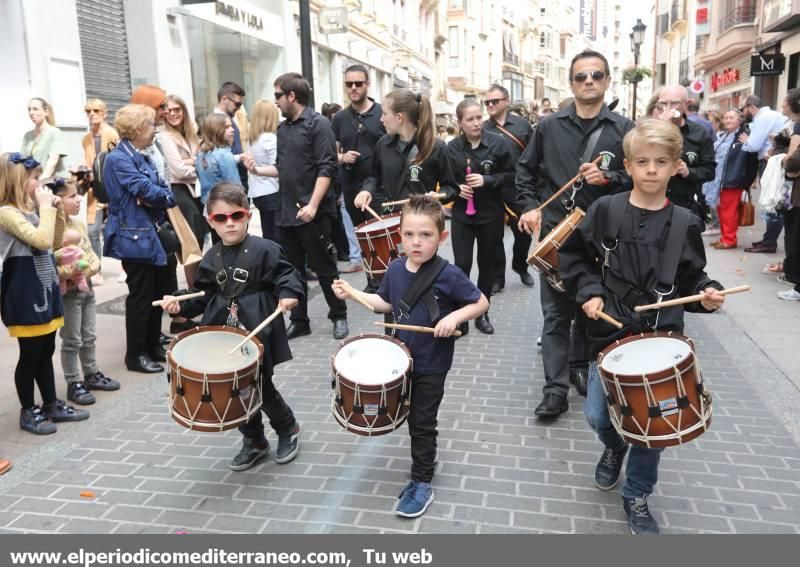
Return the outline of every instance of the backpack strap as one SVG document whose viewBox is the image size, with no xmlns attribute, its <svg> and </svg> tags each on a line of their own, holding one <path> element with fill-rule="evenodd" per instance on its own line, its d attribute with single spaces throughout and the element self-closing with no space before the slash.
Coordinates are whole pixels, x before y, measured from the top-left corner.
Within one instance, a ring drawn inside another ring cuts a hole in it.
<svg viewBox="0 0 800 567">
<path fill-rule="evenodd" d="M 437 255 L 432 259 L 421 266 L 417 272 L 405 294 L 399 303 L 401 316 L 407 316 L 418 302 L 422 300 L 426 307 L 432 323 L 435 323 L 440 317 L 440 313 L 438 304 L 431 288 L 441 273 L 448 264 L 448 261 Z"/>
</svg>

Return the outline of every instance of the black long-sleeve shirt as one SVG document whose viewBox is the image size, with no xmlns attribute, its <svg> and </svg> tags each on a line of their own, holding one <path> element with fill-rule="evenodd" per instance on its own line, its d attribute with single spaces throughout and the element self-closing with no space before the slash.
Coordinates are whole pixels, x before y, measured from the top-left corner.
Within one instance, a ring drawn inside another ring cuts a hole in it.
<svg viewBox="0 0 800 567">
<path fill-rule="evenodd" d="M 336 113 L 331 124 L 337 141 L 340 145 L 342 154 L 349 151 L 358 151 L 360 155 L 354 164 L 339 164 L 339 177 L 344 191 L 349 194 L 358 192 L 371 171 L 372 159 L 377 142 L 386 132 L 384 127 L 380 120 L 382 109 L 381 104 L 374 103 L 367 111 L 360 113 L 350 106 Z"/>
<path fill-rule="evenodd" d="M 680 129 L 684 141 L 681 158 L 687 165 L 690 174 L 685 178 L 677 174 L 671 178 L 667 188 L 667 197 L 674 203 L 685 208 L 691 208 L 690 204 L 695 201 L 695 196 L 701 198 L 701 191 L 703 183 L 714 179 L 716 171 L 715 151 L 713 142 L 704 127 L 700 124 L 685 120 Z"/>
<path fill-rule="evenodd" d="M 508 112 L 505 121 L 501 126 L 517 140 L 522 143 L 522 147 L 506 133 L 499 129 L 497 121 L 491 118 L 485 122 L 483 127 L 484 131 L 496 134 L 502 137 L 507 144 L 510 152 L 513 166 L 515 169 L 525 147 L 529 143 L 534 131 L 531 123 L 527 120 L 521 117 Z M 512 208 L 516 208 L 516 191 L 514 183 L 514 177 L 502 188 L 504 201 Z"/>
<path fill-rule="evenodd" d="M 309 204 L 313 193 L 317 178 L 333 178 L 337 167 L 335 139 L 329 120 L 307 106 L 295 120 L 286 120 L 279 125 L 277 132 L 277 158 L 276 163 L 279 173 L 279 198 L 276 213 L 276 225 L 281 226 L 298 226 L 306 223 L 296 218 L 298 202 L 302 206 Z M 319 204 L 316 216 L 326 214 L 336 216 L 334 187 L 332 182 L 330 188 Z"/>
<path fill-rule="evenodd" d="M 577 116 L 574 104 L 541 121 L 517 164 L 516 173 L 517 207 L 525 212 L 536 208 L 579 172 L 584 152 L 592 132 L 603 123 L 605 127 L 588 162 L 601 154 L 602 160 L 598 166 L 604 172 L 610 182 L 605 185 L 590 185 L 585 183 L 575 197 L 575 204 L 585 210 L 600 196 L 614 193 L 631 188 L 631 181 L 623 166 L 624 157 L 622 143 L 624 135 L 635 126 L 632 121 L 609 110 L 605 103 L 596 117 L 589 119 L 583 119 Z M 564 203 L 572 191 L 568 191 L 544 209 L 541 237 L 545 235 L 567 215 L 567 210 Z"/>
<path fill-rule="evenodd" d="M 625 326 L 621 331 L 602 320 L 590 321 L 588 331 L 590 342 L 595 354 L 613 341 L 628 334 L 652 331 L 658 314 L 658 330 L 683 332 L 684 322 L 683 311 L 707 312 L 699 302 L 660 309 L 660 314 L 655 310 L 637 313 L 612 292 L 604 283 L 602 268 L 605 255 L 603 240 L 609 217 L 610 196 L 603 196 L 591 205 L 584 219 L 559 251 L 559 268 L 562 279 L 579 306 L 594 297 L 603 297 L 604 311 L 621 322 Z M 655 303 L 658 297 L 653 293 L 657 286 L 672 215 L 673 203 L 657 211 L 641 209 L 627 202 L 615 249 L 609 255 L 609 269 L 618 280 L 623 280 L 645 294 L 640 303 Z M 701 222 L 693 214 L 683 243 L 672 293 L 664 296 L 664 300 L 700 293 L 707 287 L 723 289 L 719 283 L 710 279 L 705 272 L 706 258 L 701 234 L 702 230 Z"/>
<path fill-rule="evenodd" d="M 514 172 L 511 155 L 505 142 L 500 136 L 484 131 L 478 146 L 474 148 L 463 134 L 450 141 L 447 148 L 456 181 L 460 184 L 466 184 L 466 159 L 470 160 L 471 173 L 483 175 L 484 185 L 474 190 L 474 202 L 476 214 L 472 216 L 466 215 L 467 200 L 459 197 L 454 202 L 452 212 L 453 218 L 468 224 L 483 224 L 504 218 L 503 188 L 513 184 Z"/>
<path fill-rule="evenodd" d="M 432 153 L 421 165 L 407 163 L 409 153 L 416 142 L 403 142 L 399 136 L 387 134 L 378 141 L 372 163 L 372 173 L 363 184 L 363 190 L 369 191 L 375 199 L 393 201 L 407 198 L 413 194 L 423 194 L 435 190 L 438 182 L 441 191 L 446 197 L 443 202 L 450 202 L 457 196 L 459 190 L 453 174 L 446 147 L 443 141 L 436 139 Z"/>
</svg>

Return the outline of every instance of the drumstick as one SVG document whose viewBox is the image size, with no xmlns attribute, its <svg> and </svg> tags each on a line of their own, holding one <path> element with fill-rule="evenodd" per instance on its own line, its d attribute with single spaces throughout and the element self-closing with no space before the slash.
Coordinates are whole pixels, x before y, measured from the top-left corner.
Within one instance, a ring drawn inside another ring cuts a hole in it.
<svg viewBox="0 0 800 567">
<path fill-rule="evenodd" d="M 350 294 L 352 299 L 358 302 L 370 310 L 374 312 L 374 307 L 368 302 L 364 296 L 364 293 L 354 288 L 345 280 L 340 280 L 342 284 Z"/>
<path fill-rule="evenodd" d="M 699 301 L 705 297 L 703 293 L 684 297 L 642 306 L 637 306 L 634 310 L 638 312 L 685 304 Z M 719 294 L 724 295 L 734 294 L 749 291 L 752 289 L 748 284 L 736 287 L 726 289 L 719 291 Z"/>
<path fill-rule="evenodd" d="M 573 184 L 583 177 L 583 173 L 579 173 L 575 176 L 565 184 L 555 193 L 535 210 L 540 212 L 549 204 L 563 193 L 569 189 Z M 602 156 L 597 156 L 591 163 L 596 165 L 602 158 Z"/>
<path fill-rule="evenodd" d="M 279 306 L 273 313 L 260 324 L 249 334 L 235 347 L 229 351 L 229 355 L 233 354 L 254 337 L 263 329 L 268 325 L 275 319 L 282 314 L 282 310 Z"/>
<path fill-rule="evenodd" d="M 434 328 L 414 325 L 396 324 L 381 322 L 374 322 L 374 326 L 383 326 L 389 328 L 419 332 L 434 334 Z M 452 334 L 452 336 L 460 337 L 462 334 L 460 330 L 455 330 Z"/>
<path fill-rule="evenodd" d="M 200 291 L 194 293 L 186 294 L 178 296 L 174 296 L 174 300 L 179 302 L 200 297 L 205 295 L 205 291 Z M 165 302 L 165 300 L 156 300 L 151 303 L 152 306 L 162 306 Z"/>
<path fill-rule="evenodd" d="M 599 317 L 614 326 L 619 329 L 623 329 L 623 324 L 600 309 L 597 313 Z"/>
<path fill-rule="evenodd" d="M 382 222 L 384 221 L 383 217 L 382 217 L 376 213 L 373 209 L 368 206 L 365 206 L 365 210 L 368 212 L 375 218 L 379 221 Z"/>
<path fill-rule="evenodd" d="M 382 203 L 382 207 L 387 207 L 404 205 L 408 203 L 411 199 L 405 199 L 401 200 Z M 443 199 L 447 196 L 441 193 L 437 193 L 430 196 L 436 199 Z"/>
</svg>

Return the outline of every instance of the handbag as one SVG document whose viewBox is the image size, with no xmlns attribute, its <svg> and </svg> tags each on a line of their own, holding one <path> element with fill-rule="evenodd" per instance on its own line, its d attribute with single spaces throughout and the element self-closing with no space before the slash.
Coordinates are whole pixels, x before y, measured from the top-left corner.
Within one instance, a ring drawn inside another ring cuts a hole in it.
<svg viewBox="0 0 800 567">
<path fill-rule="evenodd" d="M 745 190 L 742 195 L 742 199 L 739 204 L 739 226 L 753 226 L 755 218 L 755 208 L 752 202 L 749 190 Z"/>
<path fill-rule="evenodd" d="M 168 256 L 179 251 L 181 247 L 180 241 L 173 225 L 167 219 L 160 222 L 154 222 L 156 231 L 163 248 Z"/>
</svg>

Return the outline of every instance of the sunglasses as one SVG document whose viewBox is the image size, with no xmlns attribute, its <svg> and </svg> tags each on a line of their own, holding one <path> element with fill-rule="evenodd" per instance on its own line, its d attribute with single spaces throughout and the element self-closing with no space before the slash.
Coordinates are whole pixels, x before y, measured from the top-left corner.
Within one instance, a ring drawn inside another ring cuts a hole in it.
<svg viewBox="0 0 800 567">
<path fill-rule="evenodd" d="M 348 88 L 354 88 L 352 87 L 359 88 L 360 88 L 367 82 L 363 81 L 345 81 L 345 86 Z"/>
<path fill-rule="evenodd" d="M 573 77 L 573 82 L 582 83 L 586 81 L 590 76 L 593 81 L 602 81 L 606 76 L 606 72 L 597 70 L 599 71 L 592 71 L 588 73 L 584 72 L 580 72 L 576 73 Z"/>
<path fill-rule="evenodd" d="M 231 213 L 217 213 L 208 215 L 209 220 L 219 223 L 226 223 L 229 219 L 236 222 L 240 221 L 247 217 L 249 211 L 242 210 L 238 210 Z"/>
<path fill-rule="evenodd" d="M 487 106 L 494 106 L 500 103 L 501 102 L 508 100 L 507 98 L 498 98 L 496 99 L 488 99 L 484 101 Z"/>
<path fill-rule="evenodd" d="M 281 98 L 287 94 L 286 92 L 278 91 L 276 92 L 274 92 L 274 97 L 276 101 L 280 100 Z"/>
<path fill-rule="evenodd" d="M 104 111 L 100 109 L 88 108 L 84 110 L 86 114 L 100 114 Z"/>
<path fill-rule="evenodd" d="M 181 107 L 176 107 L 174 108 L 167 108 L 167 113 L 172 114 L 181 114 L 183 111 Z"/>
</svg>

